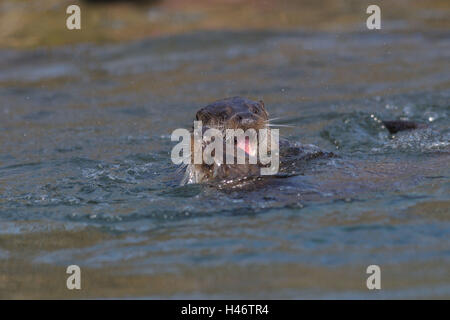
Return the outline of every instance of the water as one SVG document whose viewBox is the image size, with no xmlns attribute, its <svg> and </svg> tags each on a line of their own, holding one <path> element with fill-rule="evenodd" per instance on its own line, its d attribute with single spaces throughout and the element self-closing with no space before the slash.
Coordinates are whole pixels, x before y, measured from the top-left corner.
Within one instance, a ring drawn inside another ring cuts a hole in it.
<svg viewBox="0 0 450 320">
<path fill-rule="evenodd" d="M 450 239 L 449 154 L 450 36 L 442 32 L 350 32 L 346 33 L 269 31 L 216 32 L 202 32 L 110 45 L 80 45 L 46 49 L 0 51 L 0 293 L 0 298 L 106 298 L 111 297 L 190 298 L 450 298 Z M 251 188 L 224 190 L 202 185 L 179 186 L 180 178 L 170 160 L 170 134 L 176 128 L 191 128 L 196 110 L 213 100 L 236 95 L 263 100 L 271 117 L 284 117 L 277 123 L 294 124 L 295 128 L 282 128 L 281 134 L 294 142 L 311 143 L 337 154 L 336 158 L 305 164 L 297 169 L 296 176 L 258 184 Z M 402 118 L 428 124 L 427 128 L 390 136 L 377 120 Z M 382 291 L 373 292 L 366 289 L 366 267 L 372 263 L 382 267 Z M 67 265 L 78 264 L 82 270 L 82 290 L 75 292 L 65 289 Z"/>
</svg>

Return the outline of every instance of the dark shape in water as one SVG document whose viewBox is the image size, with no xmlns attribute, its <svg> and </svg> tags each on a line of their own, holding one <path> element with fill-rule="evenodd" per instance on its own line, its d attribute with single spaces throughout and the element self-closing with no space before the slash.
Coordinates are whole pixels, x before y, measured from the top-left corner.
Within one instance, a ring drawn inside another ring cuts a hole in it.
<svg viewBox="0 0 450 320">
<path fill-rule="evenodd" d="M 412 130 L 425 127 L 425 125 L 410 121 L 394 120 L 392 121 L 383 121 L 384 126 L 386 127 L 391 134 L 396 134 L 396 133 L 401 131 Z"/>
</svg>

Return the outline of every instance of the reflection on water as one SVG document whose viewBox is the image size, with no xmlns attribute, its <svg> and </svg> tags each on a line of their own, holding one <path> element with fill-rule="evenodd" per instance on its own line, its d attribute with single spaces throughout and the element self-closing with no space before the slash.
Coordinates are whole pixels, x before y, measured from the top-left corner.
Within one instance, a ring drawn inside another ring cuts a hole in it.
<svg viewBox="0 0 450 320">
<path fill-rule="evenodd" d="M 169 297 L 353 298 L 450 297 L 449 134 L 449 36 L 440 32 L 416 33 L 362 33 L 226 31 L 204 32 L 112 45 L 84 45 L 27 51 L 0 50 L 0 221 L 0 298 L 43 297 Z M 248 190 L 220 190 L 210 186 L 194 185 L 180 187 L 175 165 L 170 163 L 170 134 L 174 128 L 190 127 L 196 110 L 211 101 L 236 94 L 265 101 L 268 112 L 297 127 L 280 130 L 289 140 L 315 144 L 340 156 L 326 161 L 305 164 L 296 176 L 268 181 Z M 424 122 L 427 128 L 390 136 L 376 119 L 402 119 Z M 383 290 L 374 294 L 365 288 L 365 268 L 372 263 L 382 266 Z M 76 263 L 83 269 L 82 291 L 70 293 L 65 287 L 65 266 Z"/>
</svg>

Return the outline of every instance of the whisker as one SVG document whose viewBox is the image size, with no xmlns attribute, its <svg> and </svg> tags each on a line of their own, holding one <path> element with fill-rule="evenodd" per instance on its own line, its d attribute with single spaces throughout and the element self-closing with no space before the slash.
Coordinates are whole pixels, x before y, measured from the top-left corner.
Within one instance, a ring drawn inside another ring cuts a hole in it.
<svg viewBox="0 0 450 320">
<path fill-rule="evenodd" d="M 267 124 L 267 126 L 272 127 L 285 127 L 294 128 L 298 127 L 298 126 L 283 124 L 273 124 L 269 123 L 271 124 Z"/>
<path fill-rule="evenodd" d="M 271 121 L 280 119 L 280 117 L 277 117 L 273 118 L 265 120 L 265 122 L 270 122 Z"/>
<path fill-rule="evenodd" d="M 266 122 L 269 122 L 275 120 L 284 119 L 288 119 L 288 117 L 277 117 L 273 118 L 270 119 L 264 121 Z"/>
<path fill-rule="evenodd" d="M 270 122 L 271 121 L 278 120 L 287 119 L 287 117 L 275 117 L 277 118 L 273 118 L 265 120 L 265 122 Z"/>
</svg>

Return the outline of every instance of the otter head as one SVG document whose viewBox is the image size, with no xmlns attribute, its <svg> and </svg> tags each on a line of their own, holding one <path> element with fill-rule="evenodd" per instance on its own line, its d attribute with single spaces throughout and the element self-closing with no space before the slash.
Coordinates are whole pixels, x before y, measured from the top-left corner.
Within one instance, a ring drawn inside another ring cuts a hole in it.
<svg viewBox="0 0 450 320">
<path fill-rule="evenodd" d="M 233 97 L 216 101 L 200 109 L 196 114 L 196 121 L 202 121 L 203 131 L 209 128 L 221 130 L 224 136 L 227 129 L 242 129 L 244 132 L 250 129 L 258 130 L 268 128 L 268 115 L 262 101 L 257 102 L 241 97 Z M 187 181 L 196 183 L 216 179 L 233 179 L 259 175 L 260 164 L 223 164 L 220 165 L 216 164 L 206 165 L 208 164 L 191 165 L 188 167 L 186 177 Z M 252 144 L 250 140 L 246 137 L 245 141 L 235 141 L 237 148 L 240 148 L 248 154 L 255 154 L 257 146 Z"/>
<path fill-rule="evenodd" d="M 243 129 L 244 131 L 251 128 L 256 130 L 264 128 L 267 126 L 268 116 L 262 101 L 256 102 L 245 98 L 237 97 L 233 97 L 220 100 L 208 105 L 197 112 L 196 117 L 196 121 L 202 121 L 203 125 L 221 130 L 230 129 Z"/>
</svg>

